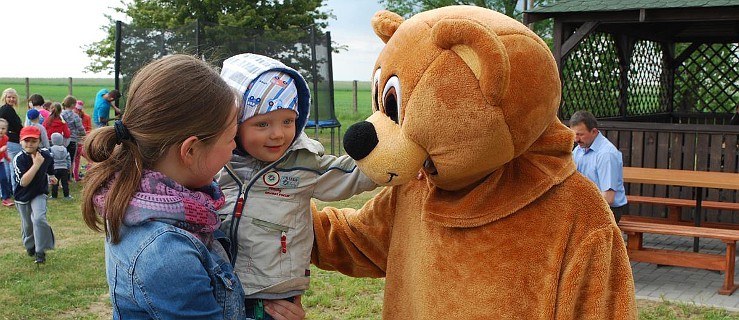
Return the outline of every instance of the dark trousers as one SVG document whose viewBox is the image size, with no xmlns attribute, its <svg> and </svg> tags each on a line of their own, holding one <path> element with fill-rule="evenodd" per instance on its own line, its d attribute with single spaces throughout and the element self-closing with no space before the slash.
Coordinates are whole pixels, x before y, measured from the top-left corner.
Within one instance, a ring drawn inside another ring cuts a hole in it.
<svg viewBox="0 0 739 320">
<path fill-rule="evenodd" d="M 623 215 L 628 213 L 628 204 L 627 204 L 620 207 L 612 207 L 610 208 L 613 213 L 615 220 L 618 223 Z"/>
<path fill-rule="evenodd" d="M 51 189 L 52 198 L 57 198 L 59 185 L 61 184 L 63 190 L 64 198 L 69 196 L 69 169 L 55 169 L 54 174 L 58 181 L 58 183 L 53 185 Z"/>
<path fill-rule="evenodd" d="M 70 156 L 70 158 L 73 162 L 74 160 L 76 155 L 77 149 L 77 142 L 74 142 L 70 141 L 66 148 Z M 74 179 L 74 177 L 69 177 L 68 180 L 70 180 Z M 69 174 L 71 174 L 72 173 L 70 169 Z"/>
</svg>

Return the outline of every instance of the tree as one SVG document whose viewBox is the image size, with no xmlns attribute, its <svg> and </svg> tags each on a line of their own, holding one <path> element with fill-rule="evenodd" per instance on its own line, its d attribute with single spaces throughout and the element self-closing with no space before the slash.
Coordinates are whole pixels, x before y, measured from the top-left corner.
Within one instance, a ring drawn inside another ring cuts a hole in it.
<svg viewBox="0 0 739 320">
<path fill-rule="evenodd" d="M 473 0 L 469 1 L 461 0 L 418 0 L 414 1 L 402 0 L 380 0 L 379 3 L 384 5 L 387 9 L 407 18 L 420 12 L 451 5 L 473 5 L 490 9 L 506 14 L 508 16 L 516 18 L 517 15 L 520 16 L 521 12 L 516 10 L 517 0 Z"/>
<path fill-rule="evenodd" d="M 519 21 L 522 21 L 522 13 L 523 1 L 531 1 L 529 0 L 433 0 L 379 0 L 379 3 L 383 5 L 386 9 L 396 13 L 406 18 L 408 18 L 420 12 L 436 8 L 452 5 L 473 5 L 490 9 L 500 12 Z M 552 21 L 550 19 L 534 23 L 533 30 L 548 43 L 551 49 L 552 43 Z M 533 0 L 534 8 L 541 5 L 554 3 L 556 0 Z M 519 2 L 521 2 L 521 6 L 518 6 Z"/>
<path fill-rule="evenodd" d="M 230 0 L 134 0 L 123 7 L 113 8 L 117 12 L 125 14 L 130 20 L 127 27 L 138 30 L 132 36 L 138 40 L 131 40 L 132 44 L 137 45 L 137 49 L 151 49 L 159 45 L 154 40 L 155 36 L 161 37 L 162 43 L 175 41 L 179 35 L 164 30 L 176 30 L 197 22 L 202 23 L 203 29 L 193 32 L 201 32 L 209 37 L 206 41 L 230 40 L 235 41 L 241 40 L 245 37 L 264 36 L 275 42 L 287 42 L 306 37 L 312 31 L 322 35 L 327 24 L 327 19 L 331 17 L 330 11 L 322 11 L 323 0 L 286 0 L 282 1 Z M 101 27 L 107 34 L 106 38 L 85 46 L 85 50 L 92 62 L 86 69 L 93 72 L 106 71 L 111 72 L 115 53 L 115 21 L 108 14 L 109 25 Z M 242 34 L 227 34 L 237 28 Z M 272 49 L 281 53 L 285 47 Z M 177 43 L 181 46 L 195 44 L 189 43 Z M 209 54 L 218 54 L 218 51 L 213 51 Z"/>
</svg>

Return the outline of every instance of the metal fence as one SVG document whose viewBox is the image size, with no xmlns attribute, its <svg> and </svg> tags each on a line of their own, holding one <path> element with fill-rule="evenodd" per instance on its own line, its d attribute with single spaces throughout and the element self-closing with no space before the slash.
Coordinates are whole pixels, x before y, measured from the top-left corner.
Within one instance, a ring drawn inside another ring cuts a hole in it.
<svg viewBox="0 0 739 320">
<path fill-rule="evenodd" d="M 221 68 L 223 60 L 233 55 L 248 52 L 272 57 L 299 71 L 308 81 L 312 94 L 311 115 L 307 126 L 319 129 L 325 127 L 332 128 L 340 126 L 334 110 L 332 64 L 331 60 L 332 46 L 329 32 L 322 33 L 317 31 L 312 27 L 306 29 L 272 30 L 256 30 L 205 23 L 197 21 L 177 28 L 163 29 L 137 28 L 118 21 L 116 25 L 115 86 L 125 97 L 131 78 L 138 69 L 152 60 L 169 54 L 180 53 L 195 55 Z M 125 108 L 125 104 L 121 101 L 120 105 Z"/>
</svg>

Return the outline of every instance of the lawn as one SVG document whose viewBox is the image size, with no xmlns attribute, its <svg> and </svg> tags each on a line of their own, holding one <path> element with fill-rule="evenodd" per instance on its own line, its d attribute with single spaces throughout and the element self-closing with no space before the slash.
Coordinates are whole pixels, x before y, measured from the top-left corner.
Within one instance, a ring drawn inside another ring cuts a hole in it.
<svg viewBox="0 0 739 320">
<path fill-rule="evenodd" d="M 15 208 L 0 208 L 0 307 L 0 319 L 110 319 L 110 311 L 104 265 L 103 235 L 89 230 L 81 219 L 79 203 L 81 184 L 71 183 L 73 201 L 49 200 L 48 219 L 54 230 L 57 241 L 57 248 L 47 254 L 48 262 L 43 265 L 35 265 L 32 258 L 26 255 L 19 236 L 20 222 Z M 384 279 L 350 278 L 334 272 L 323 271 L 312 267 L 311 287 L 302 300 L 309 319 L 321 320 L 338 319 L 380 319 Z M 690 304 L 639 300 L 640 319 L 739 319 L 739 313 L 731 313 L 721 309 L 700 307 Z M 318 202 L 319 208 L 328 205 L 339 207 L 359 207 L 376 192 L 367 192 L 347 200 L 329 203 Z"/>
<path fill-rule="evenodd" d="M 26 255 L 20 240 L 20 222 L 15 208 L 0 208 L 0 294 L 0 319 L 110 319 L 110 310 L 104 266 L 103 235 L 89 230 L 81 219 L 79 203 L 81 184 L 71 182 L 73 201 L 49 200 L 48 219 L 54 230 L 58 247 L 47 255 L 47 264 L 35 265 L 32 258 Z M 337 273 L 323 271 L 313 268 L 311 286 L 302 301 L 310 319 L 380 319 L 384 279 L 350 278 Z M 720 309 L 699 307 L 691 304 L 646 301 L 639 301 L 640 319 L 739 319 L 739 313 L 731 313 Z M 358 113 L 353 113 L 351 103 L 351 83 L 339 83 L 335 87 L 336 114 L 344 129 L 352 123 L 366 118 L 370 112 L 369 102 L 370 96 L 368 83 L 360 83 Z M 319 207 L 328 206 L 358 208 L 377 192 L 365 193 L 343 201 L 327 203 L 318 202 Z M 76 87 L 82 80 L 75 82 L 74 92 L 85 98 L 90 91 L 93 97 L 99 88 L 107 87 L 104 82 L 96 82 L 88 85 L 88 91 Z M 53 91 L 50 83 L 48 89 L 39 84 L 31 86 L 43 94 L 56 99 L 62 99 L 67 89 Z M 0 88 L 12 86 L 19 90 L 20 95 L 24 96 L 23 85 L 11 84 L 5 79 L 0 79 Z M 329 140 L 327 132 L 321 132 L 321 141 Z M 66 88 L 66 82 L 61 80 L 61 86 Z"/>
</svg>

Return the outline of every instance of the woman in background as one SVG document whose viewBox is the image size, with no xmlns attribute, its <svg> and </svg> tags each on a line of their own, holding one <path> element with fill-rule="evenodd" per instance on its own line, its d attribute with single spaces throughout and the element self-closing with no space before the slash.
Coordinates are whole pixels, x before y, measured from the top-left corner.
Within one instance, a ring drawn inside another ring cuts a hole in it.
<svg viewBox="0 0 739 320">
<path fill-rule="evenodd" d="M 11 161 L 21 150 L 19 135 L 22 128 L 21 120 L 17 113 L 18 105 L 18 98 L 17 91 L 12 88 L 5 89 L 0 97 L 0 104 L 3 104 L 0 108 L 0 118 L 5 119 L 8 123 L 8 129 L 7 133 L 9 140 L 7 144 L 7 153 Z M 5 175 L 10 178 L 10 182 L 13 190 L 15 190 L 17 184 L 15 172 L 12 169 L 12 163 L 5 162 L 3 168 L 9 174 Z"/>
</svg>

